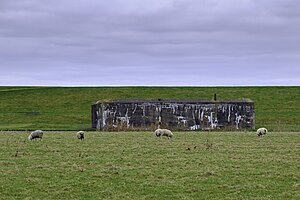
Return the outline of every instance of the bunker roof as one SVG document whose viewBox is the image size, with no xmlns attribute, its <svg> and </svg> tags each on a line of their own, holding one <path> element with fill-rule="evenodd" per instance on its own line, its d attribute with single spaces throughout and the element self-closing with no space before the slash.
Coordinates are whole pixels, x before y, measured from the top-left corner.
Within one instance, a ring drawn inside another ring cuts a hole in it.
<svg viewBox="0 0 300 200">
<path fill-rule="evenodd" d="M 201 103 L 206 104 L 225 103 L 252 103 L 254 102 L 250 99 L 245 99 L 227 100 L 219 100 L 203 99 L 193 99 L 189 100 L 175 99 L 125 99 L 121 100 L 100 100 L 95 103 L 95 104 L 108 103 L 175 103 L 194 104 Z"/>
</svg>

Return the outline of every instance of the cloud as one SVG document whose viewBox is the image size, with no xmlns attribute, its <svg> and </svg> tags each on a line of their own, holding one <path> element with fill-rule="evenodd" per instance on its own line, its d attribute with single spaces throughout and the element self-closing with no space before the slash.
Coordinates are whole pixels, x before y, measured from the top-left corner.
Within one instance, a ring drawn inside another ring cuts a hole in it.
<svg viewBox="0 0 300 200">
<path fill-rule="evenodd" d="M 209 84 L 217 83 L 222 84 L 257 84 L 255 78 L 260 75 L 261 69 L 273 69 L 268 79 L 264 76 L 264 83 L 289 84 L 285 80 L 291 77 L 293 84 L 299 85 L 299 80 L 291 74 L 285 74 L 284 79 L 279 78 L 285 67 L 294 73 L 299 73 L 293 69 L 300 63 L 299 56 L 300 28 L 299 24 L 300 7 L 296 0 L 167 0 L 163 1 L 157 0 L 114 0 L 108 1 L 86 0 L 68 0 L 64 1 L 52 0 L 39 1 L 35 0 L 25 0 L 21 1 L 0 1 L 0 64 L 2 84 L 56 84 L 79 84 L 91 84 L 135 84 L 139 85 L 150 84 Z M 106 81 L 101 81 L 98 77 L 104 73 Z M 148 75 L 161 77 L 156 79 L 150 79 Z M 84 78 L 78 81 L 79 74 L 84 74 Z M 16 74 L 24 78 L 11 78 Z M 251 76 L 244 75 L 246 70 Z M 63 73 L 66 79 L 60 77 Z M 255 77 L 253 71 L 258 72 Z M 236 77 L 243 77 L 239 81 Z M 39 79 L 31 77 L 44 77 Z M 158 73 L 162 71 L 166 74 Z"/>
</svg>

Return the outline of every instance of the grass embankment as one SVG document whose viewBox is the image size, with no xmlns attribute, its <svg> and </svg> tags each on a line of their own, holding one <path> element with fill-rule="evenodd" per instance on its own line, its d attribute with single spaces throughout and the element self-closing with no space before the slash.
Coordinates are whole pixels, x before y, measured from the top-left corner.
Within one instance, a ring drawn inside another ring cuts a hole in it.
<svg viewBox="0 0 300 200">
<path fill-rule="evenodd" d="M 273 131 L 300 131 L 300 87 L 73 87 L 0 87 L 0 130 L 28 130 L 33 129 L 56 130 L 68 130 L 89 129 L 91 126 L 91 105 L 98 100 L 109 99 L 155 99 L 159 98 L 164 99 L 212 99 L 216 92 L 218 99 L 227 100 L 249 98 L 255 102 L 255 121 L 256 127 L 264 126 Z"/>
<path fill-rule="evenodd" d="M 88 132 L 84 141 L 80 141 L 75 138 L 75 132 L 46 132 L 43 140 L 27 141 L 28 132 L 0 132 L 0 199 L 131 199 L 271 199 L 300 199 L 300 171 L 299 148 L 300 134 L 288 132 L 282 133 L 273 132 L 263 137 L 257 137 L 255 133 L 233 132 L 175 132 L 175 136 L 172 140 L 156 138 L 152 132 Z"/>
</svg>

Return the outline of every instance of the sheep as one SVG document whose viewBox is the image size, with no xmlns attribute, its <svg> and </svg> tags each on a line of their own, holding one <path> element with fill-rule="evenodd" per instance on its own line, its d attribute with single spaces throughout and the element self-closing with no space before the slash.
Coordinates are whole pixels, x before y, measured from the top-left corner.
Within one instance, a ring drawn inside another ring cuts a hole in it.
<svg viewBox="0 0 300 200">
<path fill-rule="evenodd" d="M 32 140 L 37 138 L 41 138 L 42 140 L 43 135 L 43 131 L 41 130 L 34 130 L 36 131 L 32 131 L 28 137 L 28 140 Z"/>
<path fill-rule="evenodd" d="M 85 139 L 84 138 L 84 131 L 78 131 L 77 134 L 77 138 L 81 140 Z"/>
<path fill-rule="evenodd" d="M 268 130 L 265 128 L 259 128 L 257 131 L 258 136 L 261 136 L 267 134 Z"/>
<path fill-rule="evenodd" d="M 173 136 L 173 134 L 170 130 L 166 129 L 161 129 L 159 128 L 155 130 L 155 135 L 158 137 L 165 136 L 169 138 L 172 138 Z"/>
</svg>

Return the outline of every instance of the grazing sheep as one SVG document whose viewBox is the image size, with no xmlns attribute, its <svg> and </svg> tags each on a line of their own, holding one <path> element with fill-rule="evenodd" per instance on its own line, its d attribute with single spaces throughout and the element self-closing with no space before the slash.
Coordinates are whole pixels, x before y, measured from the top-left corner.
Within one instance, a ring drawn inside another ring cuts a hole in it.
<svg viewBox="0 0 300 200">
<path fill-rule="evenodd" d="M 84 138 L 84 131 L 78 131 L 77 134 L 77 138 L 81 140 L 85 139 Z"/>
<path fill-rule="evenodd" d="M 267 134 L 268 130 L 265 128 L 259 128 L 257 131 L 258 136 L 261 136 Z"/>
<path fill-rule="evenodd" d="M 162 129 L 158 128 L 155 132 L 155 135 L 158 137 L 165 136 L 169 138 L 172 138 L 173 136 L 173 134 L 170 130 L 166 129 Z"/>
<path fill-rule="evenodd" d="M 32 140 L 37 138 L 41 138 L 42 140 L 43 135 L 43 131 L 41 130 L 36 130 L 32 132 L 31 132 L 29 136 L 28 135 L 28 140 Z"/>
</svg>

